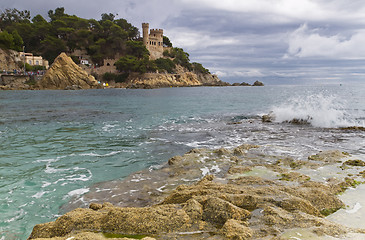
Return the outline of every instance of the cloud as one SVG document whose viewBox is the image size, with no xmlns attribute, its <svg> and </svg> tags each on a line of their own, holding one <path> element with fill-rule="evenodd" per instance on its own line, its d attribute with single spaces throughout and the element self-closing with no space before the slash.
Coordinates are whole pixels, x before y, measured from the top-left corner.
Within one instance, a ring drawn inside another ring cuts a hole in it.
<svg viewBox="0 0 365 240">
<path fill-rule="evenodd" d="M 287 53 L 284 57 L 312 58 L 315 57 L 327 58 L 344 59 L 365 59 L 365 47 L 364 43 L 365 35 L 365 30 L 359 30 L 350 36 L 346 36 L 339 34 L 326 36 L 328 35 L 321 34 L 321 29 L 310 29 L 307 24 L 303 24 L 289 35 L 288 44 L 289 45 Z"/>
<path fill-rule="evenodd" d="M 164 34 L 169 37 L 175 47 L 181 47 L 190 54 L 190 60 L 201 63 L 225 81 L 234 82 L 248 81 L 255 79 L 278 83 L 293 82 L 300 82 L 323 79 L 353 78 L 363 82 L 365 49 L 362 41 L 365 37 L 365 2 L 361 0 L 259 0 L 252 1 L 234 0 L 129 0 L 118 1 L 112 0 L 80 0 L 76 1 L 70 0 L 0 0 L 0 9 L 11 8 L 26 9 L 31 11 L 32 16 L 40 14 L 47 18 L 47 10 L 53 10 L 58 7 L 65 7 L 66 13 L 85 18 L 100 19 L 101 13 L 113 13 L 119 18 L 125 18 L 136 27 L 141 28 L 141 22 L 149 22 L 151 28 L 164 28 Z"/>
</svg>

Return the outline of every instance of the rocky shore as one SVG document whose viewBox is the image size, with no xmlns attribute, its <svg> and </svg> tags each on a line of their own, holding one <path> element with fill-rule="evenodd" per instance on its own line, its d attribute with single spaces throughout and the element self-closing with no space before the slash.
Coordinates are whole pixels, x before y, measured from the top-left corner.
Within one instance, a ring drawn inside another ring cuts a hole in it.
<svg viewBox="0 0 365 240">
<path fill-rule="evenodd" d="M 63 209 L 68 212 L 53 222 L 36 225 L 28 239 L 103 239 L 107 238 L 130 239 L 284 239 L 293 239 L 291 233 L 294 229 L 300 229 L 310 236 L 323 239 L 331 237 L 341 238 L 348 234 L 364 237 L 364 229 L 353 229 L 330 221 L 325 217 L 344 207 L 344 203 L 338 198 L 338 194 L 343 193 L 348 187 L 354 187 L 363 180 L 360 160 L 355 160 L 347 153 L 336 150 L 324 151 L 314 155 L 309 155 L 306 160 L 299 160 L 285 156 L 278 156 L 267 154 L 269 146 L 260 146 L 245 144 L 235 148 L 207 149 L 194 149 L 184 155 L 171 158 L 166 164 L 154 171 L 146 170 L 134 173 L 122 181 L 105 182 L 96 185 L 80 199 L 76 199 Z M 323 168 L 333 169 L 332 177 L 317 177 L 318 171 Z"/>
<path fill-rule="evenodd" d="M 64 53 L 61 53 L 55 60 L 44 76 L 6 76 L 6 79 L 0 78 L 0 89 L 3 90 L 43 90 L 47 89 L 56 90 L 72 90 L 87 89 L 104 88 L 95 78 L 73 62 L 73 60 Z M 175 74 L 163 73 L 147 73 L 143 74 L 131 73 L 127 80 L 122 83 L 109 83 L 107 87 L 120 88 L 140 88 L 145 89 L 171 87 L 184 87 L 207 86 L 227 86 L 231 84 L 223 82 L 215 75 L 208 73 L 204 74 L 191 72 L 185 70 L 179 65 Z M 3 64 L 8 59 L 10 65 L 6 67 L 15 65 L 15 60 L 9 61 L 11 55 L 0 52 L 0 56 L 7 56 L 7 58 L 0 58 L 0 64 Z"/>
</svg>

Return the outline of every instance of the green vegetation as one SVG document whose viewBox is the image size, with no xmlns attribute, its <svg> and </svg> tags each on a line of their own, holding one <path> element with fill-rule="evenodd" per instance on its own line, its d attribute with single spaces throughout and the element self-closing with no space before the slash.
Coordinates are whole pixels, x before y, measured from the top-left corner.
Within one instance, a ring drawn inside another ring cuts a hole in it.
<svg viewBox="0 0 365 240">
<path fill-rule="evenodd" d="M 42 15 L 36 15 L 31 19 L 30 12 L 26 10 L 22 11 L 15 9 L 6 9 L 0 12 L 0 47 L 6 49 L 12 49 L 18 51 L 22 51 L 24 45 L 26 51 L 43 57 L 52 63 L 57 56 L 62 52 L 72 53 L 76 50 L 85 50 L 90 57 L 93 63 L 101 66 L 104 59 L 110 58 L 114 58 L 117 53 L 122 57 L 115 64 L 116 68 L 124 75 L 131 72 L 137 72 L 142 73 L 158 71 L 172 73 L 176 72 L 176 65 L 180 65 L 187 70 L 205 74 L 210 72 L 198 63 L 190 63 L 189 56 L 182 48 L 173 48 L 170 39 L 163 35 L 163 45 L 170 48 L 164 52 L 164 58 L 153 61 L 149 60 L 149 52 L 143 44 L 138 28 L 135 27 L 123 18 L 117 19 L 115 15 L 111 13 L 105 13 L 101 14 L 101 20 L 89 19 L 85 19 L 65 13 L 65 9 L 62 6 L 53 10 L 48 11 L 48 21 Z M 74 56 L 72 59 L 79 65 L 79 60 Z M 113 80 L 117 80 L 114 75 Z"/>
<path fill-rule="evenodd" d="M 174 73 L 175 71 L 176 65 L 171 59 L 165 58 L 159 58 L 161 59 L 157 59 L 154 61 L 156 65 L 158 70 L 161 71 L 165 71 L 169 73 Z"/>
<path fill-rule="evenodd" d="M 35 54 L 43 56 L 51 62 L 63 51 L 71 52 L 77 49 L 86 50 L 95 63 L 102 64 L 102 59 L 114 57 L 116 53 L 125 53 L 130 47 L 125 43 L 129 40 L 135 40 L 140 36 L 137 28 L 133 26 L 124 19 L 115 19 L 114 14 L 102 14 L 101 20 L 87 19 L 80 18 L 74 15 L 69 15 L 65 13 L 65 9 L 62 7 L 48 12 L 49 21 L 45 20 L 41 15 L 37 15 L 30 20 L 30 11 L 20 11 L 16 9 L 6 9 L 0 13 L 0 26 L 3 31 L 0 37 L 0 41 L 1 47 L 8 49 L 21 50 L 22 46 L 26 45 L 26 51 Z"/>
<path fill-rule="evenodd" d="M 202 64 L 195 62 L 192 63 L 192 64 L 194 72 L 199 73 L 205 74 L 209 74 L 210 73 L 209 70 L 203 67 Z"/>
<path fill-rule="evenodd" d="M 129 75 L 129 73 L 124 73 L 120 74 L 110 73 L 109 72 L 105 73 L 102 77 L 102 78 L 105 82 L 109 82 L 114 81 L 117 83 L 123 82 L 126 81 Z"/>
<path fill-rule="evenodd" d="M 340 209 L 342 208 L 340 206 L 339 208 L 335 208 L 323 209 L 320 211 L 321 214 L 326 217 L 336 212 Z"/>
<path fill-rule="evenodd" d="M 170 40 L 167 36 L 163 36 L 163 45 L 166 47 L 172 47 L 172 44 Z"/>
</svg>

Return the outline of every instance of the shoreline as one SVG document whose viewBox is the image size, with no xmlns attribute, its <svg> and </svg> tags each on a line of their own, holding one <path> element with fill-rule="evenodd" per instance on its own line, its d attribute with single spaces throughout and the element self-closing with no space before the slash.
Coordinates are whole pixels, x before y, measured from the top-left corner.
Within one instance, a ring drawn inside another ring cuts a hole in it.
<svg viewBox="0 0 365 240">
<path fill-rule="evenodd" d="M 76 202 L 63 209 L 67 213 L 54 222 L 36 225 L 29 239 L 60 237 L 55 239 L 68 239 L 75 236 L 87 235 L 92 232 L 130 235 L 140 235 L 157 239 L 208 239 L 213 236 L 217 239 L 253 239 L 270 237 L 274 239 L 289 239 L 290 233 L 293 229 L 299 229 L 315 236 L 325 236 L 340 237 L 349 234 L 363 234 L 365 229 L 352 229 L 330 221 L 324 217 L 345 207 L 344 203 L 338 198 L 338 194 L 344 192 L 347 188 L 357 186 L 364 177 L 356 168 L 349 154 L 336 150 L 320 152 L 309 156 L 307 160 L 297 160 L 289 157 L 264 154 L 270 146 L 260 146 L 245 144 L 234 148 L 206 149 L 194 149 L 183 155 L 171 158 L 168 162 L 152 172 L 147 169 L 133 174 L 121 181 L 104 182 L 96 185 L 82 197 L 89 208 L 78 208 L 74 210 L 80 202 Z M 319 181 L 314 174 L 322 169 L 342 169 L 335 177 Z M 103 239 L 102 233 L 97 236 Z"/>
</svg>

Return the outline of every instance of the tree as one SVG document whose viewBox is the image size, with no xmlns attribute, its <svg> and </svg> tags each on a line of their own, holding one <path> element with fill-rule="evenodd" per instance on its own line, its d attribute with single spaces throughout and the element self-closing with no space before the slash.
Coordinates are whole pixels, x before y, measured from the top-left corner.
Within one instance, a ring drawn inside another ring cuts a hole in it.
<svg viewBox="0 0 365 240">
<path fill-rule="evenodd" d="M 172 43 L 171 42 L 167 36 L 163 36 L 163 43 L 164 47 L 172 47 Z"/>
<path fill-rule="evenodd" d="M 192 65 L 194 72 L 199 73 L 205 74 L 209 74 L 210 73 L 208 69 L 204 68 L 202 64 L 201 63 L 193 62 Z"/>
<path fill-rule="evenodd" d="M 53 21 L 59 19 L 64 16 L 68 16 L 63 12 L 65 11 L 64 7 L 59 7 L 61 8 L 56 8 L 55 11 L 51 10 L 48 11 L 48 15 L 52 22 Z"/>
<path fill-rule="evenodd" d="M 130 55 L 126 55 L 126 56 L 120 58 L 115 64 L 115 65 L 117 69 L 118 70 L 122 72 L 139 72 L 137 71 L 139 68 L 139 63 L 138 59 L 134 56 Z"/>
<path fill-rule="evenodd" d="M 150 61 L 148 57 L 142 59 L 138 59 L 137 57 L 131 55 L 127 55 L 125 56 L 120 58 L 115 64 L 116 68 L 121 72 L 127 73 L 132 72 L 145 73 L 149 71 L 154 71 L 156 70 L 156 66 L 154 62 Z"/>
<path fill-rule="evenodd" d="M 127 48 L 127 53 L 136 57 L 140 59 L 143 58 L 147 57 L 149 56 L 149 52 L 145 46 L 144 47 L 143 42 L 137 41 L 132 41 L 130 40 L 126 42 Z"/>
<path fill-rule="evenodd" d="M 4 32 L 0 32 L 0 47 L 3 48 L 8 49 L 12 49 L 14 45 L 14 40 L 13 35 L 7 32 L 8 31 L 2 31 Z"/>
<path fill-rule="evenodd" d="M 156 65 L 159 70 L 164 70 L 168 72 L 169 73 L 174 73 L 175 71 L 176 66 L 174 62 L 170 59 L 163 58 L 159 58 L 154 61 Z"/>
<path fill-rule="evenodd" d="M 108 21 L 106 20 L 113 22 L 115 17 L 115 15 L 111 13 L 107 14 L 108 13 L 105 13 L 101 14 L 102 19 L 100 20 L 102 21 Z"/>
<path fill-rule="evenodd" d="M 184 51 L 182 48 L 172 48 L 169 54 L 169 57 L 171 57 L 175 59 L 173 60 L 175 64 L 180 65 L 184 67 L 190 71 L 192 70 L 192 66 L 189 59 L 189 54 L 185 52 Z"/>
<path fill-rule="evenodd" d="M 30 17 L 30 11 L 26 10 L 22 11 L 19 10 L 14 8 L 15 9 L 6 9 L 0 13 L 0 27 L 1 29 L 5 29 L 8 26 L 10 26 L 16 23 L 29 23 Z"/>
<path fill-rule="evenodd" d="M 42 56 L 43 56 L 48 60 L 51 62 L 53 62 L 56 57 L 62 52 L 68 51 L 65 43 L 63 40 L 56 37 L 51 36 L 47 36 L 45 40 L 41 41 L 40 51 L 41 51 Z"/>
<path fill-rule="evenodd" d="M 22 48 L 24 44 L 23 40 L 19 34 L 15 29 L 12 33 L 13 39 L 13 50 L 20 51 L 22 51 Z"/>
</svg>

